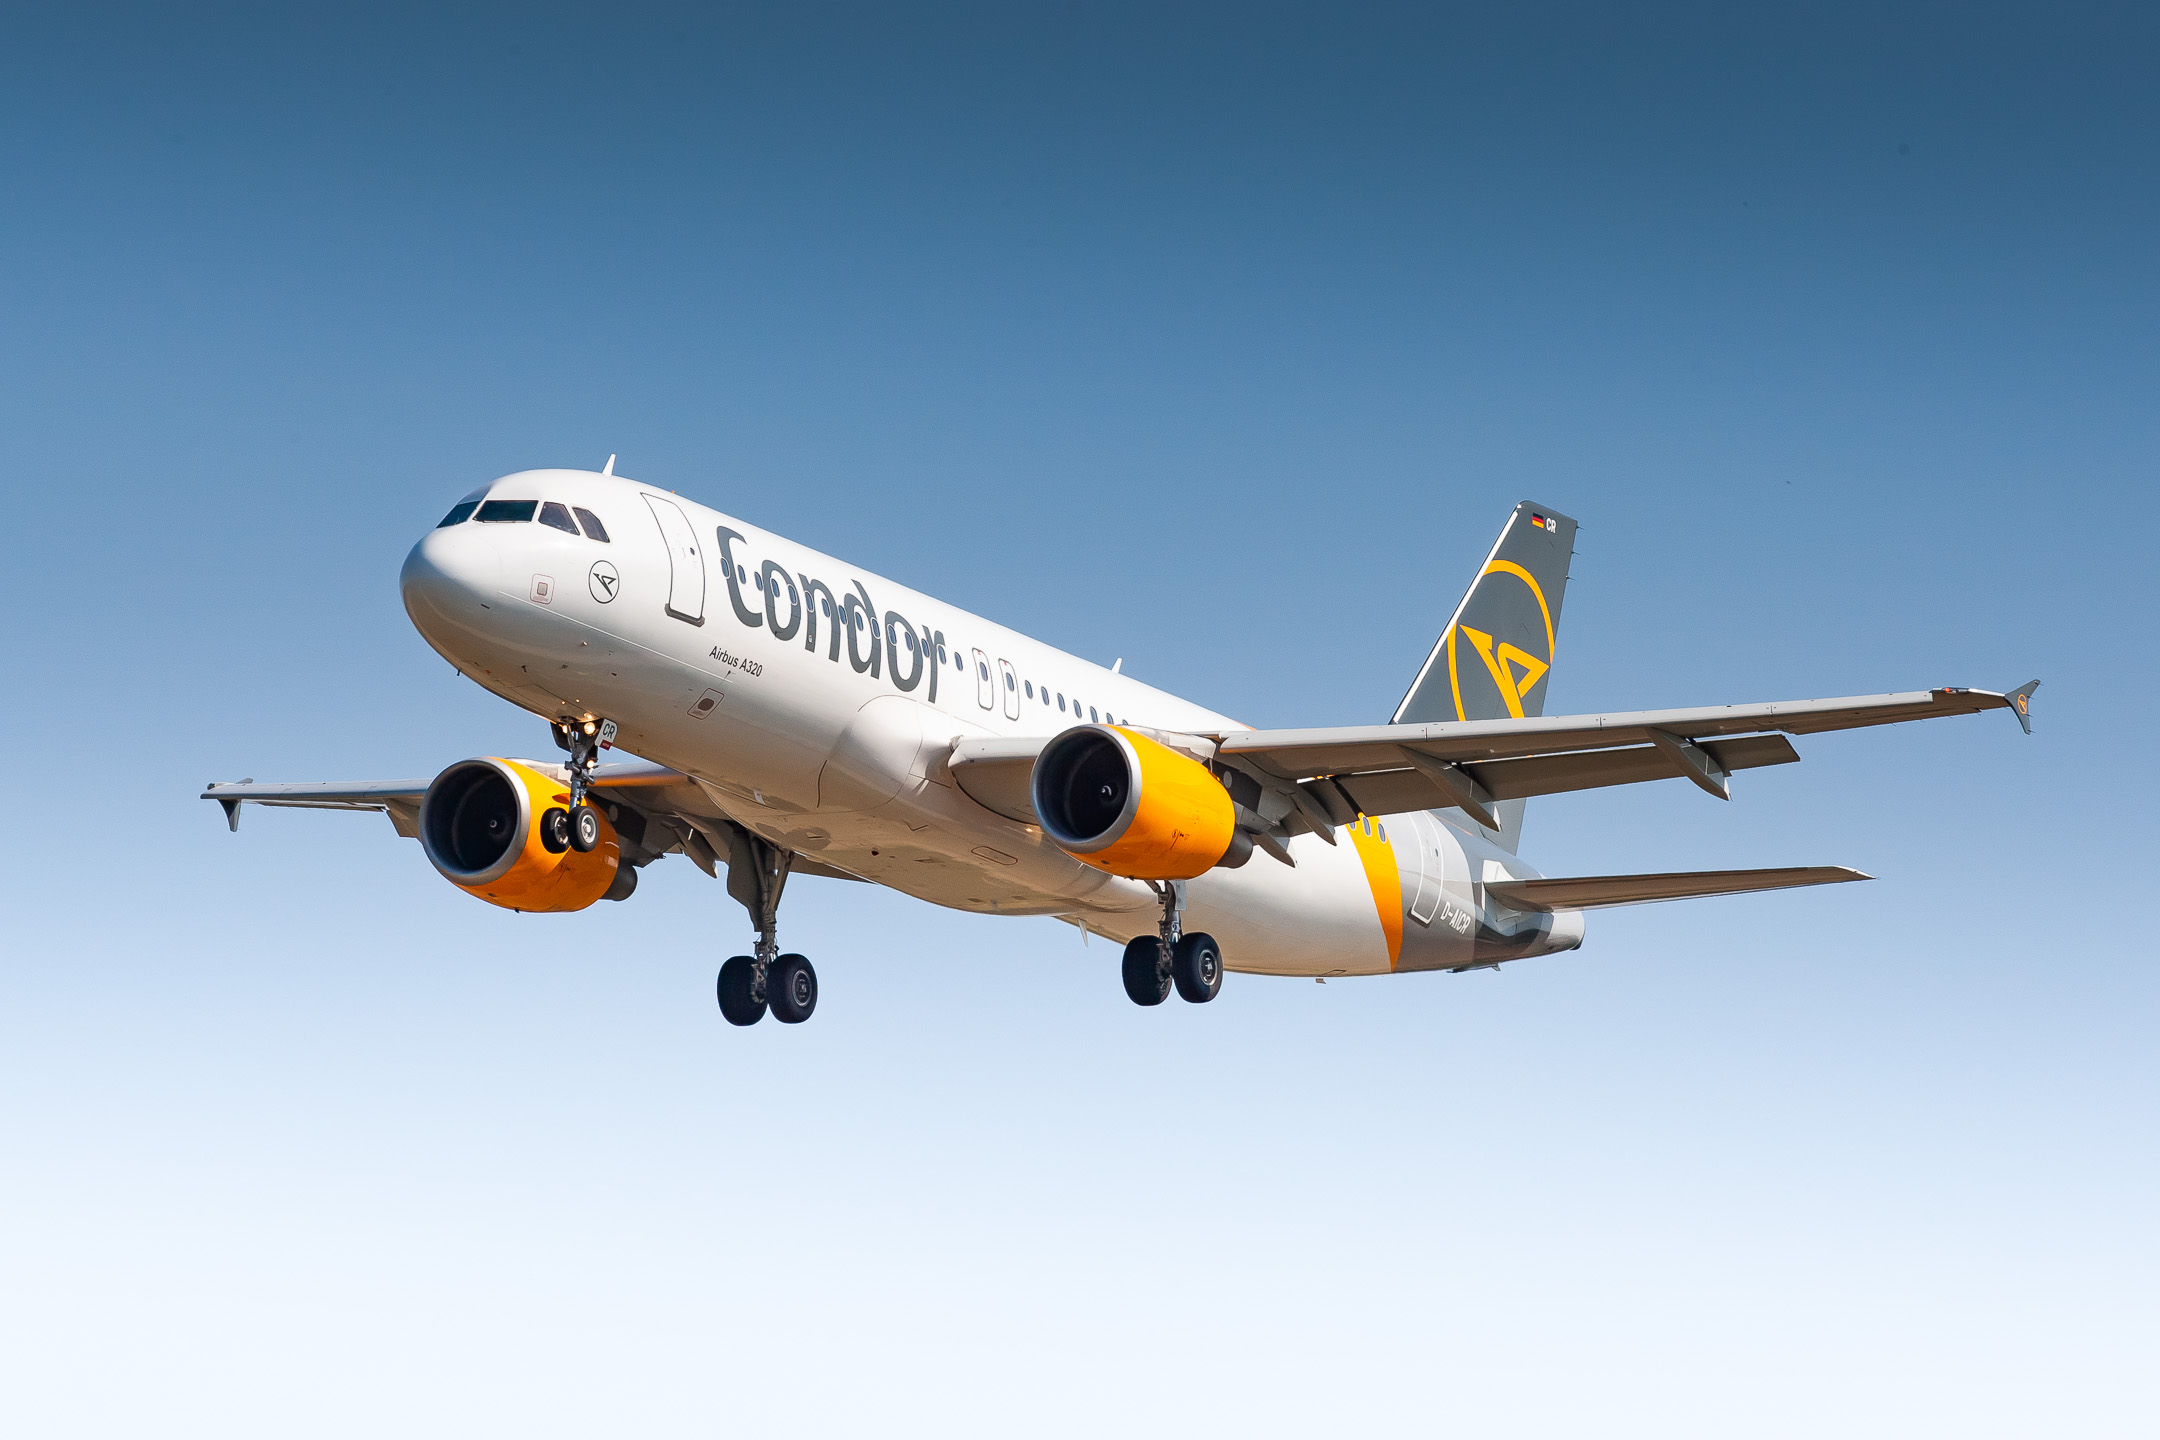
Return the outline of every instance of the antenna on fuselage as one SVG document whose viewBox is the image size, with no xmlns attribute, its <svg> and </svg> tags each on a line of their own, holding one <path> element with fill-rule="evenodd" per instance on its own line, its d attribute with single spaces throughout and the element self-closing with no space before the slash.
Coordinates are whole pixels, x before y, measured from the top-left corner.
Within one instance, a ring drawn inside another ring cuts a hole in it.
<svg viewBox="0 0 2160 1440">
<path fill-rule="evenodd" d="M 611 453 L 601 473 L 604 476 L 613 477 L 613 470 L 617 456 Z"/>
<path fill-rule="evenodd" d="M 1112 667 L 1112 674 L 1121 673 L 1122 657 L 1119 657 L 1114 663 Z"/>
</svg>

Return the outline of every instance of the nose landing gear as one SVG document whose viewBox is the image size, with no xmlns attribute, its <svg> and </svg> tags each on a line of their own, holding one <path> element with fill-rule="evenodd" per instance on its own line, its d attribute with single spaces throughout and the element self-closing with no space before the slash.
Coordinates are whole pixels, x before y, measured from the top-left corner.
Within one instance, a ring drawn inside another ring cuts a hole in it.
<svg viewBox="0 0 2160 1440">
<path fill-rule="evenodd" d="M 568 764 L 571 803 L 568 812 L 550 810 L 546 818 L 551 827 L 542 837 L 550 850 L 558 853 L 566 846 L 588 854 L 600 844 L 601 832 L 598 813 L 586 802 L 600 751 L 611 748 L 619 729 L 613 720 L 561 722 L 553 727 L 557 744 L 571 754 Z"/>
</svg>

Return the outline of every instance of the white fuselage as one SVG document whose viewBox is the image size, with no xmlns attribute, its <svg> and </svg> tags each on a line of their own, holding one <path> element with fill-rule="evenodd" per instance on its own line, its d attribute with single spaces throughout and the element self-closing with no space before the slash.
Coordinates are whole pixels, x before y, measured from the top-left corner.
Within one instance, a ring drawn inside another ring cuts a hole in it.
<svg viewBox="0 0 2160 1440">
<path fill-rule="evenodd" d="M 1236 721 L 659 488 L 589 471 L 541 470 L 507 476 L 473 497 L 581 506 L 605 524 L 607 544 L 537 522 L 464 522 L 432 530 L 411 551 L 401 581 L 408 614 L 431 645 L 477 683 L 548 720 L 613 718 L 621 747 L 690 775 L 731 818 L 775 844 L 924 900 L 987 913 L 1059 916 L 1120 941 L 1155 930 L 1160 902 L 1147 884 L 1106 875 L 1070 857 L 1033 827 L 987 810 L 958 788 L 943 761 L 961 737 L 1040 737 L 1093 721 L 1194 735 L 1247 729 Z M 1214 935 L 1231 970 L 1317 976 L 1456 967 L 1576 944 L 1581 922 L 1487 909 L 1483 881 L 1536 873 L 1445 811 L 1346 826 L 1335 845 L 1309 833 L 1289 841 L 1295 868 L 1262 854 L 1189 882 L 1184 926 Z"/>
</svg>

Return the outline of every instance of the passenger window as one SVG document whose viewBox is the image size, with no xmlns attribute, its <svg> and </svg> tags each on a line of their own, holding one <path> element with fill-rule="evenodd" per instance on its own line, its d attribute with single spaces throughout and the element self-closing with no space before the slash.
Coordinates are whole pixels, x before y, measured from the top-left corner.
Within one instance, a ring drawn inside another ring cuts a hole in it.
<svg viewBox="0 0 2160 1440">
<path fill-rule="evenodd" d="M 1066 707 L 1066 699 L 1061 692 L 1057 698 L 1057 706 L 1061 713 L 1065 711 Z"/>
<path fill-rule="evenodd" d="M 585 533 L 589 538 L 600 543 L 610 543 L 608 534 L 598 517 L 591 510 L 581 507 L 573 507 L 575 516 L 582 525 Z"/>
<path fill-rule="evenodd" d="M 1091 722 L 1095 722 L 1099 723 L 1098 717 L 1095 710 L 1091 707 L 1088 713 L 1090 717 Z"/>
<path fill-rule="evenodd" d="M 941 665 L 947 660 L 947 653 L 944 645 L 939 645 L 937 651 L 937 662 Z"/>
<path fill-rule="evenodd" d="M 986 664 L 978 662 L 979 678 L 985 680 L 989 679 L 989 673 Z"/>
<path fill-rule="evenodd" d="M 478 522 L 489 523 L 531 522 L 539 502 L 530 500 L 489 500 L 480 505 L 476 518 Z"/>
<path fill-rule="evenodd" d="M 576 536 L 579 532 L 571 517 L 567 507 L 558 502 L 545 502 L 540 509 L 539 518 L 541 523 Z"/>
<path fill-rule="evenodd" d="M 1025 689 L 1026 698 L 1032 700 L 1034 697 L 1034 692 L 1032 682 L 1026 682 Z"/>
<path fill-rule="evenodd" d="M 469 519 L 478 507 L 479 501 L 465 501 L 454 506 L 436 528 L 445 528 L 462 523 Z"/>
<path fill-rule="evenodd" d="M 1008 670 L 1004 677 L 1005 685 L 1009 692 L 1015 688 L 1015 682 L 1014 677 Z"/>
</svg>

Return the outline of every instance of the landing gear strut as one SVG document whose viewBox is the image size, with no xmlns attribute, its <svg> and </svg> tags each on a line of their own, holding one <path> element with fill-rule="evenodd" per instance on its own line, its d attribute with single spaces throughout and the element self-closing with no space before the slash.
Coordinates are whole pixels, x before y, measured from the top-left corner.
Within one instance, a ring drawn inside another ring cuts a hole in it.
<svg viewBox="0 0 2160 1440">
<path fill-rule="evenodd" d="M 570 808 L 566 816 L 567 831 L 562 837 L 568 846 L 588 854 L 598 846 L 601 836 L 599 817 L 587 802 L 600 751 L 611 748 L 618 731 L 614 720 L 592 721 L 566 722 L 556 727 L 557 744 L 569 752 Z M 559 850 L 550 838 L 549 849 Z"/>
<path fill-rule="evenodd" d="M 733 957 L 722 966 L 717 985 L 719 1007 L 727 1021 L 738 1026 L 756 1024 L 768 1010 L 782 1023 L 797 1024 L 809 1018 L 817 1005 L 818 987 L 815 971 L 805 956 L 778 953 L 776 911 L 792 865 L 793 852 L 777 847 L 741 827 L 729 826 L 728 890 L 750 913 L 759 933 L 752 955 Z"/>
<path fill-rule="evenodd" d="M 1163 914 L 1156 937 L 1140 936 L 1126 945 L 1121 968 L 1125 991 L 1135 1003 L 1146 1007 L 1162 1004 L 1173 987 L 1189 1003 L 1206 1003 L 1219 993 L 1223 972 L 1221 951 L 1211 937 L 1201 932 L 1185 933 L 1182 928 L 1186 881 L 1150 882 L 1162 900 Z"/>
</svg>

